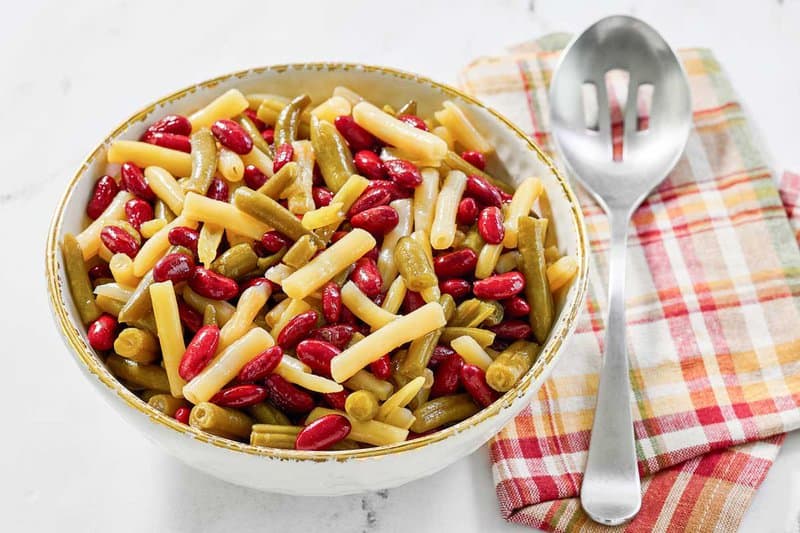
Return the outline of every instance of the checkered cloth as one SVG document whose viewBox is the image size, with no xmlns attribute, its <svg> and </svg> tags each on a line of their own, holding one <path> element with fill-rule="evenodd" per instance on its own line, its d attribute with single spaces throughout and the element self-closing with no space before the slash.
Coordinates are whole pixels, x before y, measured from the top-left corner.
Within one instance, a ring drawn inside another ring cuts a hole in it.
<svg viewBox="0 0 800 533">
<path fill-rule="evenodd" d="M 736 96 L 716 59 L 708 50 L 694 49 L 680 52 L 692 90 L 694 124 L 685 153 L 674 170 L 634 214 L 628 246 L 627 310 L 634 420 L 643 498 L 642 510 L 632 522 L 616 529 L 630 531 L 734 531 L 776 456 L 785 433 L 800 426 L 800 304 L 800 256 L 796 239 L 800 217 L 800 176 L 786 175 L 786 189 L 780 193 Z M 551 531 L 596 531 L 612 529 L 592 523 L 581 509 L 578 497 L 589 441 L 602 349 L 606 296 L 608 229 L 606 216 L 586 192 L 578 190 L 593 248 L 588 296 L 582 318 L 558 365 L 533 402 L 491 442 L 490 451 L 502 516 L 511 521 Z M 552 148 L 548 130 L 547 84 L 565 38 L 560 34 L 512 50 L 508 56 L 479 59 L 464 70 L 461 86 L 517 123 L 547 150 Z"/>
</svg>

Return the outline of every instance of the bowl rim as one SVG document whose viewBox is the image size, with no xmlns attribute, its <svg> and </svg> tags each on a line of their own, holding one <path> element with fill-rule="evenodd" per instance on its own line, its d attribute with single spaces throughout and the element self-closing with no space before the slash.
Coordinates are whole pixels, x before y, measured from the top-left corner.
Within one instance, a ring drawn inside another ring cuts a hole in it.
<svg viewBox="0 0 800 533">
<path fill-rule="evenodd" d="M 523 396 L 542 375 L 551 371 L 565 341 L 573 330 L 584 300 L 588 281 L 588 239 L 582 212 L 575 193 L 551 160 L 534 141 L 506 117 L 462 91 L 424 76 L 394 68 L 360 63 L 338 62 L 304 62 L 265 66 L 240 70 L 205 80 L 178 90 L 147 105 L 124 120 L 93 149 L 77 169 L 59 200 L 48 230 L 45 267 L 49 302 L 62 337 L 78 362 L 129 406 L 158 424 L 205 443 L 231 451 L 275 459 L 322 462 L 372 458 L 406 452 L 443 441 L 478 425 L 511 406 L 518 397 Z M 110 143 L 133 124 L 142 120 L 159 107 L 179 99 L 200 89 L 209 89 L 229 80 L 269 72 L 282 73 L 293 70 L 360 71 L 378 73 L 430 86 L 453 98 L 460 99 L 480 108 L 498 120 L 523 141 L 556 178 L 570 205 L 570 211 L 577 236 L 578 272 L 572 283 L 577 291 L 571 307 L 562 309 L 563 319 L 560 329 L 551 333 L 551 337 L 543 347 L 535 364 L 517 384 L 492 404 L 457 424 L 415 439 L 393 444 L 353 450 L 314 452 L 259 447 L 215 436 L 184 424 L 152 408 L 114 377 L 86 343 L 67 312 L 58 265 L 58 238 L 66 205 L 77 184 L 96 157 Z"/>
</svg>

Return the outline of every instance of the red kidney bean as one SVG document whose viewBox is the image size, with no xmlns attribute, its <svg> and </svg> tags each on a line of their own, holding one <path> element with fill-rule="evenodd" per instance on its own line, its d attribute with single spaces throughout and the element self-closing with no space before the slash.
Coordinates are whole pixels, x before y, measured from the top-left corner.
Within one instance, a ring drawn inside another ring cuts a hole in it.
<svg viewBox="0 0 800 533">
<path fill-rule="evenodd" d="M 192 332 L 195 333 L 203 327 L 203 315 L 192 308 L 182 300 L 178 300 L 178 305 L 179 317 L 183 325 Z"/>
<path fill-rule="evenodd" d="M 170 280 L 175 284 L 187 280 L 192 276 L 195 264 L 193 259 L 182 253 L 170 253 L 159 259 L 153 268 L 153 277 L 154 281 L 159 282 Z"/>
<path fill-rule="evenodd" d="M 348 231 L 342 230 L 336 230 L 331 237 L 331 243 L 335 243 L 336 242 L 342 238 L 347 235 Z"/>
<path fill-rule="evenodd" d="M 461 158 L 473 166 L 481 170 L 485 170 L 486 163 L 485 156 L 482 152 L 476 151 L 465 151 L 461 153 Z"/>
<path fill-rule="evenodd" d="M 117 226 L 110 225 L 103 227 L 100 234 L 102 243 L 114 254 L 119 253 L 123 253 L 134 259 L 139 250 L 140 245 L 133 236 L 122 228 Z"/>
<path fill-rule="evenodd" d="M 386 205 L 371 208 L 356 214 L 350 218 L 350 224 L 354 227 L 363 229 L 376 236 L 380 236 L 384 235 L 393 229 L 399 223 L 399 216 L 396 210 L 390 206 Z"/>
<path fill-rule="evenodd" d="M 457 223 L 461 225 L 471 225 L 475 223 L 478 217 L 479 211 L 478 205 L 474 198 L 468 197 L 464 197 L 460 202 L 458 206 L 456 218 Z"/>
<path fill-rule="evenodd" d="M 409 114 L 402 114 L 396 116 L 397 119 L 416 128 L 424 131 L 428 131 L 427 125 L 422 119 L 415 115 Z"/>
<path fill-rule="evenodd" d="M 391 364 L 391 360 L 389 354 L 385 354 L 375 361 L 371 362 L 369 366 L 371 373 L 377 378 L 383 380 L 388 380 L 391 376 L 392 369 Z"/>
<path fill-rule="evenodd" d="M 525 287 L 525 277 L 519 272 L 514 271 L 501 274 L 495 275 L 482 280 L 477 280 L 473 285 L 473 292 L 477 298 L 499 300 L 509 298 L 521 292 Z"/>
<path fill-rule="evenodd" d="M 261 132 L 262 138 L 266 141 L 268 145 L 272 145 L 274 142 L 274 129 L 268 127 Z"/>
<path fill-rule="evenodd" d="M 104 351 L 112 349 L 115 340 L 118 323 L 115 317 L 109 314 L 104 313 L 89 325 L 87 332 L 87 338 L 91 347 L 99 351 Z"/>
<path fill-rule="evenodd" d="M 191 153 L 191 144 L 188 136 L 170 133 L 154 132 L 147 132 L 142 140 L 147 143 L 170 149 L 187 153 Z"/>
<path fill-rule="evenodd" d="M 246 383 L 250 383 L 264 379 L 274 371 L 281 362 L 283 354 L 283 350 L 278 346 L 272 346 L 264 351 L 246 364 L 239 372 L 237 378 L 239 382 Z"/>
<path fill-rule="evenodd" d="M 273 162 L 273 172 L 277 173 L 282 167 L 293 160 L 294 154 L 293 146 L 289 143 L 283 143 L 275 149 L 275 156 Z"/>
<path fill-rule="evenodd" d="M 298 435 L 295 444 L 295 449 L 299 450 L 314 451 L 326 450 L 347 437 L 351 430 L 351 424 L 348 418 L 344 416 L 336 414 L 330 414 L 321 417 L 303 428 Z"/>
<path fill-rule="evenodd" d="M 256 167 L 253 165 L 246 165 L 244 171 L 243 179 L 246 185 L 250 188 L 256 190 L 260 188 L 267 181 L 268 177 L 264 174 Z"/>
<path fill-rule="evenodd" d="M 334 393 L 323 393 L 322 396 L 324 402 L 330 407 L 341 411 L 345 411 L 345 406 L 346 400 L 351 391 L 344 390 Z"/>
<path fill-rule="evenodd" d="M 260 132 L 264 130 L 267 126 L 265 122 L 258 118 L 257 112 L 251 109 L 245 109 L 244 113 L 253 123 Z"/>
<path fill-rule="evenodd" d="M 253 144 L 252 140 L 249 135 L 239 124 L 234 121 L 226 119 L 216 120 L 211 127 L 211 131 L 221 144 L 237 154 L 243 155 L 248 153 L 252 150 Z"/>
<path fill-rule="evenodd" d="M 346 306 L 343 306 L 340 320 L 340 324 L 349 326 L 353 327 L 355 331 L 361 331 L 362 328 L 359 325 L 357 318 L 353 314 Z"/>
<path fill-rule="evenodd" d="M 499 207 L 491 206 L 482 210 L 479 215 L 477 225 L 478 232 L 485 242 L 492 245 L 499 244 L 503 241 L 505 233 L 504 229 L 502 212 Z"/>
<path fill-rule="evenodd" d="M 313 186 L 312 189 L 312 196 L 314 201 L 315 207 L 319 208 L 320 207 L 328 206 L 333 199 L 334 194 L 330 190 L 325 187 L 319 186 Z"/>
<path fill-rule="evenodd" d="M 510 202 L 512 198 L 512 195 L 506 192 L 501 189 L 498 189 L 499 195 L 500 193 L 501 198 L 504 203 Z"/>
<path fill-rule="evenodd" d="M 101 278 L 111 278 L 112 274 L 110 268 L 108 264 L 104 262 L 92 266 L 88 271 L 88 274 L 91 280 L 95 280 Z"/>
<path fill-rule="evenodd" d="M 440 291 L 444 294 L 449 294 L 455 299 L 459 299 L 465 297 L 470 292 L 471 286 L 468 280 L 460 278 L 453 278 L 445 280 L 439 282 Z"/>
<path fill-rule="evenodd" d="M 197 246 L 199 238 L 199 232 L 191 228 L 182 226 L 172 228 L 168 233 L 168 239 L 170 243 L 175 246 L 182 246 L 190 249 L 193 253 L 197 253 Z"/>
<path fill-rule="evenodd" d="M 384 293 L 379 293 L 374 299 L 373 297 L 373 301 L 376 305 L 381 306 L 383 302 L 385 297 Z M 371 259 L 376 260 L 377 260 L 377 254 L 376 252 L 375 257 L 370 256 Z M 377 253 L 377 248 L 373 248 L 373 251 L 374 249 Z"/>
<path fill-rule="evenodd" d="M 191 134 L 192 126 L 188 118 L 184 116 L 172 114 L 173 115 L 166 115 L 147 128 L 147 133 L 168 133 L 187 136 Z"/>
<path fill-rule="evenodd" d="M 383 162 L 377 154 L 370 150 L 360 150 L 354 156 L 354 164 L 359 173 L 360 174 L 372 180 L 377 180 L 384 179 L 386 175 L 386 169 Z"/>
<path fill-rule="evenodd" d="M 174 418 L 178 421 L 184 424 L 188 425 L 190 417 L 191 409 L 186 406 L 182 406 L 177 409 L 174 414 Z"/>
<path fill-rule="evenodd" d="M 264 382 L 269 394 L 269 398 L 272 403 L 281 410 L 292 415 L 301 415 L 310 412 L 315 406 L 314 398 L 308 393 L 290 383 L 280 376 L 276 374 L 271 374 L 266 377 Z"/>
<path fill-rule="evenodd" d="M 395 182 L 388 180 L 372 180 L 369 184 L 366 190 L 368 191 L 374 189 L 379 188 L 387 190 L 392 195 L 392 200 L 409 198 L 413 196 L 414 191 L 400 186 Z"/>
<path fill-rule="evenodd" d="M 469 364 L 464 364 L 460 370 L 460 380 L 466 390 L 477 404 L 483 407 L 487 407 L 499 398 L 499 394 L 488 386 L 485 377 L 485 372 L 479 367 Z"/>
<path fill-rule="evenodd" d="M 242 384 L 229 387 L 221 390 L 214 395 L 209 400 L 210 402 L 224 407 L 239 408 L 247 407 L 261 402 L 265 400 L 267 396 L 267 389 L 261 386 L 250 384 Z"/>
<path fill-rule="evenodd" d="M 152 206 L 146 201 L 139 198 L 133 198 L 125 204 L 126 219 L 138 231 L 140 230 L 142 223 L 154 219 L 154 214 Z"/>
<path fill-rule="evenodd" d="M 315 310 L 309 310 L 294 317 L 285 325 L 278 335 L 277 344 L 283 348 L 288 349 L 292 348 L 302 340 L 306 338 L 314 327 L 319 317 Z"/>
<path fill-rule="evenodd" d="M 530 312 L 530 306 L 526 300 L 518 296 L 514 296 L 501 302 L 504 308 L 505 315 L 509 317 L 515 318 L 527 316 Z"/>
<path fill-rule="evenodd" d="M 437 345 L 433 350 L 431 357 L 429 361 L 428 366 L 433 369 L 437 368 L 446 358 L 456 353 L 456 352 L 449 347 L 442 345 Z"/>
<path fill-rule="evenodd" d="M 414 291 L 408 290 L 405 296 L 401 307 L 404 314 L 408 314 L 421 307 L 426 303 L 425 301 L 419 293 Z"/>
<path fill-rule="evenodd" d="M 526 322 L 521 320 L 513 319 L 502 322 L 495 326 L 488 328 L 492 331 L 501 339 L 514 340 L 526 339 L 531 333 L 531 326 Z"/>
<path fill-rule="evenodd" d="M 447 278 L 460 277 L 473 274 L 479 256 L 469 247 L 440 255 L 434 258 L 434 269 L 436 274 L 441 278 Z"/>
<path fill-rule="evenodd" d="M 370 259 L 373 261 L 378 262 L 379 252 L 377 245 L 367 252 L 365 253 L 363 257 Z"/>
<path fill-rule="evenodd" d="M 145 178 L 142 170 L 137 166 L 130 162 L 126 162 L 122 164 L 120 171 L 122 188 L 148 201 L 155 201 L 156 197 Z"/>
<path fill-rule="evenodd" d="M 267 251 L 272 254 L 279 252 L 282 248 L 290 246 L 291 240 L 275 230 L 271 230 L 263 234 L 260 242 Z"/>
<path fill-rule="evenodd" d="M 340 288 L 335 282 L 331 281 L 324 286 L 322 292 L 322 306 L 323 316 L 328 323 L 334 324 L 338 322 L 341 316 L 342 302 Z"/>
<path fill-rule="evenodd" d="M 325 341 L 312 339 L 306 339 L 298 343 L 296 349 L 297 358 L 310 367 L 314 373 L 330 378 L 330 368 L 332 358 L 339 354 L 341 350 L 332 344 Z"/>
<path fill-rule="evenodd" d="M 217 300 L 228 300 L 235 297 L 239 291 L 238 285 L 235 280 L 224 276 L 200 266 L 196 266 L 189 280 L 189 286 L 198 294 L 205 297 Z"/>
<path fill-rule="evenodd" d="M 340 324 L 322 327 L 313 330 L 309 336 L 310 339 L 322 340 L 331 344 L 342 350 L 346 348 L 356 331 L 354 327 L 350 325 Z"/>
<path fill-rule="evenodd" d="M 502 197 L 498 188 L 492 185 L 482 178 L 475 175 L 471 175 L 467 177 L 465 195 L 472 197 L 481 203 L 490 206 L 501 207 L 503 202 Z"/>
<path fill-rule="evenodd" d="M 422 176 L 418 168 L 408 161 L 399 159 L 385 161 L 384 163 L 387 173 L 392 180 L 400 186 L 413 189 L 422 183 Z"/>
<path fill-rule="evenodd" d="M 459 384 L 461 367 L 463 366 L 464 362 L 460 355 L 454 352 L 446 357 L 437 367 L 434 372 L 434 381 L 430 393 L 430 397 L 432 398 L 454 394 L 458 388 Z"/>
<path fill-rule="evenodd" d="M 270 286 L 270 295 L 280 288 L 277 284 L 275 284 L 271 281 L 263 277 L 254 277 L 256 278 L 251 278 L 241 283 L 239 289 L 241 294 L 246 290 L 252 287 L 265 284 Z"/>
<path fill-rule="evenodd" d="M 225 181 L 219 178 L 214 178 L 211 182 L 209 188 L 206 193 L 207 197 L 218 201 L 225 202 L 229 202 L 229 186 Z"/>
<path fill-rule="evenodd" d="M 356 123 L 352 116 L 348 115 L 339 115 L 334 121 L 335 126 L 339 132 L 345 139 L 349 145 L 352 151 L 356 152 L 373 148 L 377 143 L 377 139 L 370 133 Z"/>
<path fill-rule="evenodd" d="M 113 200 L 119 191 L 119 186 L 112 176 L 105 175 L 96 181 L 90 200 L 87 205 L 86 212 L 91 219 L 96 219 L 101 215 Z"/>
<path fill-rule="evenodd" d="M 187 346 L 179 364 L 178 373 L 184 380 L 189 381 L 199 374 L 211 360 L 214 356 L 218 347 L 220 335 L 220 329 L 215 325 L 206 325 L 199 328 Z"/>
<path fill-rule="evenodd" d="M 347 215 L 348 217 L 352 217 L 357 214 L 368 209 L 375 207 L 386 205 L 392 200 L 392 195 L 390 191 L 382 188 L 373 188 L 371 189 L 366 189 L 356 200 L 352 205 Z"/>
<path fill-rule="evenodd" d="M 381 292 L 382 282 L 379 270 L 375 261 L 365 257 L 363 257 L 356 261 L 355 266 L 349 277 L 364 294 L 371 299 L 376 297 Z"/>
</svg>

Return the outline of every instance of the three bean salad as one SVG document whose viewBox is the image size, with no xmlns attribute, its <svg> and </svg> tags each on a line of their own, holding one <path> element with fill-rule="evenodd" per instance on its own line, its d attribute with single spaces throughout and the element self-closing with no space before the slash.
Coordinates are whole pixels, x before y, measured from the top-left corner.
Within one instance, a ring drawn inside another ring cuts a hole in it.
<svg viewBox="0 0 800 533">
<path fill-rule="evenodd" d="M 158 411 L 210 434 L 259 446 L 303 450 L 343 450 L 396 443 L 432 432 L 470 417 L 513 387 L 532 366 L 554 320 L 554 293 L 566 287 L 578 269 L 576 258 L 559 254 L 545 190 L 537 177 L 524 178 L 515 191 L 486 172 L 493 149 L 462 109 L 448 100 L 431 117 L 420 116 L 413 99 L 398 109 L 366 100 L 349 88 L 337 87 L 328 99 L 313 105 L 308 95 L 245 94 L 233 88 L 189 116 L 167 115 L 150 125 L 139 141 L 116 140 L 107 149 L 107 174 L 97 180 L 86 208 L 88 223 L 78 235 L 65 234 L 61 247 L 70 290 L 90 343 L 119 381 Z"/>
</svg>

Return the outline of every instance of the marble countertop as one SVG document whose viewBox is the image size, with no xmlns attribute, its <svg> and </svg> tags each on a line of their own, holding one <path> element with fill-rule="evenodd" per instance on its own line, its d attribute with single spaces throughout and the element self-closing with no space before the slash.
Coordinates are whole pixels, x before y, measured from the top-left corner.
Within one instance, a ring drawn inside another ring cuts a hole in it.
<svg viewBox="0 0 800 533">
<path fill-rule="evenodd" d="M 796 68 L 800 42 L 800 1 L 733 2 L 684 0 L 641 2 L 618 0 L 592 3 L 569 0 L 515 0 L 440 2 L 432 0 L 378 1 L 248 2 L 170 2 L 115 0 L 76 1 L 33 0 L 5 5 L 0 23 L 0 101 L 0 169 L 0 238 L 5 250 L 18 250 L 15 259 L 0 262 L 2 356 L 11 373 L 0 390 L 4 409 L 0 459 L 0 520 L 9 531 L 290 531 L 379 532 L 407 531 L 410 517 L 425 517 L 417 532 L 527 531 L 500 519 L 485 449 L 431 477 L 390 491 L 333 499 L 286 497 L 239 488 L 197 472 L 166 456 L 115 416 L 84 382 L 51 324 L 44 286 L 42 253 L 49 218 L 69 176 L 100 137 L 142 104 L 198 80 L 248 66 L 306 60 L 362 61 L 415 71 L 445 82 L 454 82 L 461 67 L 477 56 L 501 53 L 503 47 L 553 31 L 578 31 L 603 15 L 629 13 L 651 22 L 676 46 L 706 46 L 715 50 L 763 135 L 777 169 L 800 169 L 795 128 L 800 121 L 800 69 Z M 800 531 L 800 436 L 791 435 L 745 518 L 742 531 Z"/>
</svg>

